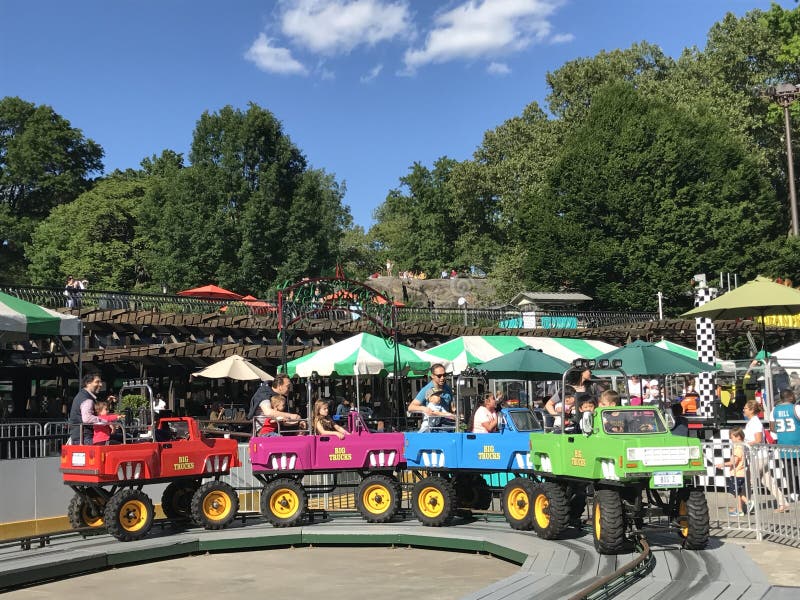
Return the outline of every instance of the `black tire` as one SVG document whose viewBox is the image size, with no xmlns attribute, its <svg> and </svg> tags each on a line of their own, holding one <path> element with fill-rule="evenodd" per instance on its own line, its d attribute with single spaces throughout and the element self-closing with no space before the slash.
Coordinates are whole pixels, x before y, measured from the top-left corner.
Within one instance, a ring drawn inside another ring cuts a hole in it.
<svg viewBox="0 0 800 600">
<path fill-rule="evenodd" d="M 482 476 L 478 474 L 458 474 L 454 480 L 454 486 L 456 497 L 457 507 L 478 510 L 487 510 L 491 507 L 492 495 L 491 490 Z"/>
<path fill-rule="evenodd" d="M 358 511 L 367 522 L 374 523 L 385 523 L 391 520 L 399 510 L 401 497 L 399 482 L 392 477 L 381 475 L 372 475 L 363 479 L 356 492 L 356 506 Z"/>
<path fill-rule="evenodd" d="M 104 523 L 104 505 L 97 501 L 79 493 L 76 493 L 71 500 L 68 509 L 68 516 L 71 527 L 74 529 L 87 528 L 101 528 Z"/>
<path fill-rule="evenodd" d="M 710 527 L 709 520 L 709 511 L 705 494 L 702 490 L 694 489 L 685 489 L 678 497 L 676 520 L 679 526 L 679 534 L 685 541 L 685 548 L 693 550 L 704 549 L 708 544 Z"/>
<path fill-rule="evenodd" d="M 267 484 L 261 492 L 260 509 L 263 516 L 275 527 L 288 527 L 295 526 L 300 524 L 306 512 L 307 495 L 302 485 L 293 479 L 279 478 Z"/>
<path fill-rule="evenodd" d="M 455 491 L 451 482 L 447 479 L 436 476 L 422 478 L 414 484 L 412 491 L 412 509 L 416 517 L 423 525 L 435 527 L 447 524 L 453 517 L 456 502 Z"/>
<path fill-rule="evenodd" d="M 192 510 L 191 505 L 193 496 L 200 486 L 200 482 L 196 480 L 190 481 L 177 481 L 171 482 L 163 492 L 161 500 L 161 508 L 167 518 L 172 519 L 190 519 L 192 516 Z"/>
<path fill-rule="evenodd" d="M 631 547 L 625 537 L 625 525 L 623 509 L 619 491 L 602 489 L 594 491 L 593 513 L 592 517 L 594 546 L 599 554 L 619 554 L 627 551 Z"/>
<path fill-rule="evenodd" d="M 146 537 L 152 526 L 154 511 L 152 501 L 144 492 L 131 488 L 123 488 L 115 493 L 109 500 L 104 510 L 104 521 L 108 532 L 121 541 L 134 541 Z"/>
<path fill-rule="evenodd" d="M 531 530 L 533 526 L 533 501 L 535 490 L 535 485 L 530 479 L 515 477 L 506 484 L 503 491 L 502 502 L 503 513 L 507 521 L 514 530 Z"/>
<path fill-rule="evenodd" d="M 540 538 L 549 540 L 556 539 L 569 523 L 570 507 L 570 502 L 563 488 L 558 483 L 546 482 L 534 486 L 533 491 L 532 511 L 533 515 L 532 522 L 532 528 Z"/>
<path fill-rule="evenodd" d="M 219 481 L 211 481 L 202 485 L 196 490 L 191 499 L 191 515 L 194 522 L 208 530 L 219 530 L 230 524 L 235 518 L 239 508 L 239 499 L 237 493 L 229 484 Z"/>
</svg>

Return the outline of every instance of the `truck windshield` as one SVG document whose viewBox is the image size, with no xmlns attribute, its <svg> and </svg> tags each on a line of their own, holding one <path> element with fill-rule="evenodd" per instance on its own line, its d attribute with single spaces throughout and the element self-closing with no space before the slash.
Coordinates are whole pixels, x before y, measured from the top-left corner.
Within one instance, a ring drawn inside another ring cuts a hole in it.
<svg viewBox="0 0 800 600">
<path fill-rule="evenodd" d="M 509 418 L 513 423 L 515 430 L 520 432 L 529 431 L 540 431 L 544 428 L 534 414 L 534 413 L 528 410 L 510 411 L 509 414 Z"/>
<path fill-rule="evenodd" d="M 622 434 L 633 433 L 638 434 L 661 433 L 667 432 L 662 420 L 655 410 L 636 410 L 634 411 L 603 411 L 602 416 L 603 427 L 605 432 L 611 434 Z"/>
</svg>

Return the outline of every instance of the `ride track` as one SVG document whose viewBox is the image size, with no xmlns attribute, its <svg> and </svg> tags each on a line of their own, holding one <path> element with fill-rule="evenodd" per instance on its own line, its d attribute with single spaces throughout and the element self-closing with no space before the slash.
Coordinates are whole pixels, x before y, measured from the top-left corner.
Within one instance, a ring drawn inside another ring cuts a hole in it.
<svg viewBox="0 0 800 600">
<path fill-rule="evenodd" d="M 740 546 L 714 541 L 706 551 L 684 551 L 671 536 L 655 531 L 636 539 L 636 551 L 612 557 L 596 554 L 589 531 L 576 529 L 568 539 L 549 541 L 527 532 L 515 531 L 499 521 L 459 518 L 456 527 L 433 529 L 408 520 L 379 525 L 367 524 L 360 519 L 338 514 L 331 519 L 329 515 L 313 525 L 281 530 L 240 513 L 232 526 L 222 531 L 192 528 L 173 520 L 157 520 L 157 528 L 145 539 L 121 544 L 99 529 L 50 533 L 0 542 L 0 592 L 82 574 L 146 562 L 207 553 L 275 549 L 320 545 L 341 547 L 368 546 L 408 547 L 485 554 L 520 565 L 519 571 L 466 597 L 475 599 L 516 598 L 558 599 L 643 598 L 713 598 L 726 597 L 781 598 L 779 589 L 770 587 L 763 573 L 752 562 Z"/>
</svg>

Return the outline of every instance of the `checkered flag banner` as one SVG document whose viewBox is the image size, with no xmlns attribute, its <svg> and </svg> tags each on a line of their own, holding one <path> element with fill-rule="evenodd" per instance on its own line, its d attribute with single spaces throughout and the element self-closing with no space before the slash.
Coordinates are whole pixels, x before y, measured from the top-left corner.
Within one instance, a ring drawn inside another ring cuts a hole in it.
<svg viewBox="0 0 800 600">
<path fill-rule="evenodd" d="M 715 326 L 710 318 L 696 318 L 696 345 L 699 361 L 714 365 L 716 352 L 715 343 Z M 699 373 L 697 391 L 701 400 L 698 405 L 697 416 L 708 418 L 713 417 L 713 402 L 715 397 L 714 382 L 714 374 L 711 372 Z M 695 307 L 699 307 L 712 300 L 717 296 L 716 288 L 698 287 L 695 293 Z"/>
</svg>

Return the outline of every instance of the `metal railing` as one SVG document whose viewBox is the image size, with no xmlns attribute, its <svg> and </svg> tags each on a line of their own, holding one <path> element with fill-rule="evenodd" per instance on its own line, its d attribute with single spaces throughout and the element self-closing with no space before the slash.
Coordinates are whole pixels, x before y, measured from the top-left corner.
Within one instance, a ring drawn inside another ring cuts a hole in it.
<svg viewBox="0 0 800 600">
<path fill-rule="evenodd" d="M 66 297 L 64 289 L 34 286 L 0 286 L 0 291 L 39 305 L 54 309 L 58 308 L 142 311 L 153 311 L 183 314 L 198 314 L 221 313 L 227 316 L 254 315 L 277 316 L 272 307 L 278 302 L 276 297 L 262 298 L 257 301 L 242 301 L 148 293 L 134 293 L 106 290 L 83 290 Z M 657 320 L 657 314 L 648 312 L 632 312 L 569 310 L 538 311 L 531 313 L 505 309 L 479 308 L 433 308 L 405 306 L 397 308 L 398 323 L 409 323 L 434 322 L 454 325 L 500 327 L 511 329 L 568 329 L 594 327 Z M 339 310 L 333 310 L 320 313 L 320 318 L 338 322 L 353 320 L 353 315 L 346 305 Z M 265 309 L 264 302 L 271 306 Z"/>
<path fill-rule="evenodd" d="M 64 421 L 43 423 L 26 422 L 0 423 L 0 459 L 10 460 L 15 459 L 40 458 L 60 454 L 61 447 L 69 435 L 69 425 Z"/>
<path fill-rule="evenodd" d="M 745 466 L 744 481 L 733 479 L 730 466 L 720 466 L 730 462 L 733 451 L 733 443 L 724 442 L 704 442 L 703 447 L 708 475 L 695 478 L 695 483 L 706 490 L 712 527 L 728 530 L 753 532 L 759 541 L 766 536 L 768 540 L 800 542 L 800 446 L 792 446 L 765 444 L 743 447 Z"/>
</svg>

